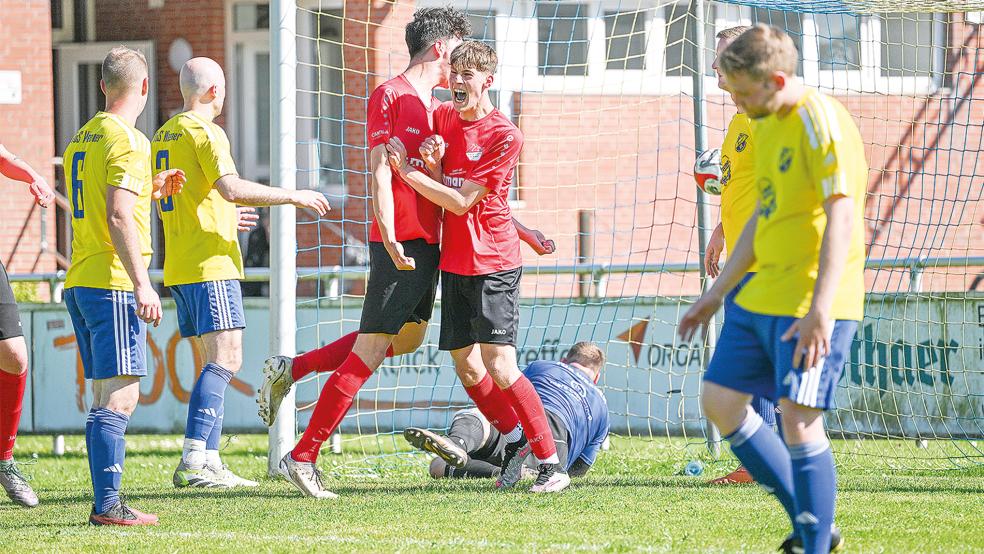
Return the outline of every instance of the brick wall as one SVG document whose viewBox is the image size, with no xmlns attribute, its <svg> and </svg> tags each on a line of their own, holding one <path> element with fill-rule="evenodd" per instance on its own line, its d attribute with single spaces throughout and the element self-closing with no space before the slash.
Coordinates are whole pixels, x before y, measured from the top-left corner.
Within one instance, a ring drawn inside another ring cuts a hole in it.
<svg viewBox="0 0 984 554">
<path fill-rule="evenodd" d="M 16 105 L 0 105 L 0 141 L 12 152 L 26 161 L 53 186 L 54 125 L 50 16 L 48 3 L 31 0 L 0 0 L 0 69 L 21 71 L 22 101 Z M 0 259 L 10 273 L 48 272 L 56 270 L 55 257 L 41 252 L 42 211 L 35 203 L 25 184 L 0 177 L 0 183 L 4 200 L 0 205 Z M 50 207 L 45 215 L 47 238 L 53 250 L 55 239 L 55 211 Z"/>
<path fill-rule="evenodd" d="M 158 122 L 163 123 L 174 113 L 179 112 L 183 104 L 179 88 L 178 73 L 171 68 L 168 62 L 168 50 L 173 41 L 181 37 L 189 42 L 194 56 L 207 56 L 225 67 L 225 9 L 223 0 L 167 0 L 163 8 L 149 9 L 146 2 L 135 2 L 128 0 L 96 0 L 96 40 L 109 42 L 120 41 L 150 40 L 154 42 L 156 58 L 156 86 L 158 106 Z M 224 124 L 221 116 L 216 122 Z"/>
</svg>

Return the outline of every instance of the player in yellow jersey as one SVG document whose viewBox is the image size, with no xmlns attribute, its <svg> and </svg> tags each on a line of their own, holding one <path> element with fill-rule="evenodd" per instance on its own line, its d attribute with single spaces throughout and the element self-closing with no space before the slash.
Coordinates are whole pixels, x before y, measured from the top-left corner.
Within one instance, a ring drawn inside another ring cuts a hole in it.
<svg viewBox="0 0 984 554">
<path fill-rule="evenodd" d="M 10 499 L 19 505 L 27 508 L 37 506 L 40 501 L 13 459 L 13 450 L 22 411 L 28 368 L 28 355 L 18 308 L 4 265 L 0 262 L 0 484 Z M 46 208 L 54 198 L 54 193 L 42 176 L 24 161 L 0 144 L 0 175 L 28 184 L 31 193 L 40 207 Z"/>
<path fill-rule="evenodd" d="M 733 452 L 763 487 L 777 497 L 790 518 L 794 532 L 783 542 L 782 551 L 821 554 L 840 547 L 843 541 L 833 536 L 836 481 L 833 456 L 823 425 L 823 411 L 832 408 L 836 384 L 849 357 L 851 344 L 863 314 L 865 260 L 863 218 L 868 169 L 860 132 L 847 110 L 837 100 L 805 87 L 795 76 L 798 54 L 791 38 L 778 28 L 758 24 L 736 39 L 717 61 L 735 101 L 753 120 L 752 132 L 756 140 L 755 171 L 759 214 L 747 223 L 731 257 L 715 284 L 680 320 L 680 336 L 689 341 L 719 308 L 726 293 L 736 286 L 753 263 L 758 263 L 758 271 L 739 293 L 704 378 L 702 405 L 705 413 L 729 441 Z M 780 401 L 785 445 L 748 406 L 753 395 L 767 396 Z"/>
<path fill-rule="evenodd" d="M 705 251 L 705 268 L 708 275 L 716 279 L 720 272 L 719 263 L 721 255 L 726 246 L 729 256 L 733 251 L 742 229 L 755 211 L 757 192 L 754 185 L 753 143 L 749 118 L 740 108 L 729 124 L 721 150 L 721 222 L 714 230 Z M 717 57 L 739 36 L 750 27 L 738 26 L 722 30 L 717 34 L 716 57 L 712 65 L 718 77 L 718 87 L 727 92 L 727 86 L 717 64 Z M 771 428 L 777 425 L 775 405 L 768 397 L 756 396 L 751 400 L 751 406 L 762 418 L 765 425 Z M 738 484 L 755 482 L 744 466 L 739 466 L 736 470 L 724 476 L 711 480 L 710 484 Z M 755 272 L 754 264 L 739 284 L 724 298 L 725 322 L 728 313 L 734 304 L 734 299 L 741 287 Z"/>
<path fill-rule="evenodd" d="M 150 215 L 151 199 L 178 192 L 184 179 L 180 170 L 170 170 L 151 179 L 149 139 L 133 126 L 148 100 L 148 65 L 142 53 L 121 46 L 111 50 L 103 62 L 101 87 L 106 97 L 106 110 L 95 115 L 74 136 L 64 154 L 64 172 L 69 185 L 73 235 L 72 264 L 66 277 L 65 301 L 71 318 L 86 379 L 92 379 L 93 399 L 86 426 L 86 443 L 95 497 L 89 522 L 96 525 L 156 525 L 158 517 L 129 508 L 118 496 L 125 458 L 125 430 L 139 398 L 139 377 L 146 375 L 146 324 L 159 324 L 162 316 L 160 299 L 149 279 L 147 269 L 151 256 Z"/>
<path fill-rule="evenodd" d="M 181 195 L 162 199 L 158 202 L 165 233 L 164 280 L 175 299 L 181 336 L 202 341 L 206 362 L 191 394 L 182 458 L 172 478 L 176 487 L 230 488 L 240 486 L 257 486 L 255 482 L 238 477 L 223 464 L 219 456 L 225 389 L 240 368 L 242 357 L 242 330 L 245 326 L 240 281 L 243 277 L 243 265 L 237 235 L 237 204 L 256 206 L 291 204 L 324 215 L 330 208 L 324 195 L 317 191 L 275 188 L 248 181 L 239 177 L 225 132 L 213 120 L 221 113 L 226 93 L 224 75 L 220 65 L 208 58 L 193 58 L 182 67 L 179 78 L 185 109 L 164 124 L 155 134 L 153 142 L 154 172 L 177 168 L 184 171 L 188 181 Z"/>
</svg>

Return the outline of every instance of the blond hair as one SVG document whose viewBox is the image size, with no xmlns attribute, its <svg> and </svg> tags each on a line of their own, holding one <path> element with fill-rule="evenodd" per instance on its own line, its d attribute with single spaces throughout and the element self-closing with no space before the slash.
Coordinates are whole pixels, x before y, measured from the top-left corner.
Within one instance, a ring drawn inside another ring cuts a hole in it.
<svg viewBox="0 0 984 554">
<path fill-rule="evenodd" d="M 105 57 L 102 64 L 102 79 L 107 91 L 113 91 L 124 92 L 139 86 L 142 81 L 149 76 L 149 67 L 145 56 L 139 51 L 123 46 L 116 46 Z"/>
<path fill-rule="evenodd" d="M 778 27 L 761 24 L 757 24 L 738 36 L 719 56 L 718 65 L 725 75 L 743 73 L 755 79 L 764 79 L 775 72 L 782 72 L 788 75 L 795 75 L 798 63 L 798 53 L 791 37 Z"/>
<path fill-rule="evenodd" d="M 569 363 L 576 363 L 585 367 L 593 369 L 600 372 L 601 368 L 605 365 L 605 354 L 598 346 L 591 342 L 584 341 L 574 344 L 566 354 L 565 361 Z"/>
<path fill-rule="evenodd" d="M 740 25 L 720 30 L 716 35 L 716 39 L 722 39 L 731 40 L 737 38 L 752 27 L 744 25 Z"/>
<path fill-rule="evenodd" d="M 459 73 L 466 69 L 471 69 L 480 71 L 484 73 L 491 74 L 495 73 L 498 61 L 497 55 L 491 47 L 484 43 L 472 40 L 467 40 L 455 48 L 451 54 L 450 61 L 451 66 Z"/>
</svg>

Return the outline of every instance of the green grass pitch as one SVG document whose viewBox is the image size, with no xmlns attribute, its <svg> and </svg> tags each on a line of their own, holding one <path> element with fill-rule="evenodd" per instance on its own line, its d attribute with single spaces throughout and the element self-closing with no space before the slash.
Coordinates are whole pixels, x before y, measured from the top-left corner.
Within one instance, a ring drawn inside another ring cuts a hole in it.
<svg viewBox="0 0 984 554">
<path fill-rule="evenodd" d="M 787 523 L 777 503 L 755 486 L 717 488 L 704 485 L 706 478 L 724 474 L 735 465 L 732 459 L 712 463 L 701 478 L 678 475 L 685 460 L 682 440 L 643 441 L 616 437 L 593 471 L 561 495 L 535 496 L 522 489 L 494 492 L 491 482 L 434 481 L 425 475 L 426 456 L 388 457 L 375 477 L 355 470 L 372 465 L 359 455 L 322 454 L 321 465 L 330 476 L 327 484 L 342 497 L 334 502 L 301 498 L 286 481 L 265 478 L 265 436 L 234 436 L 223 451 L 224 460 L 241 475 L 263 481 L 259 489 L 222 491 L 175 490 L 169 479 L 181 452 L 177 436 L 129 436 L 123 492 L 135 507 L 160 514 L 162 525 L 153 528 L 125 529 L 94 528 L 85 525 L 92 499 L 82 436 L 66 437 L 67 455 L 53 458 L 49 436 L 21 437 L 17 452 L 22 461 L 37 453 L 37 464 L 24 467 L 43 502 L 34 511 L 16 508 L 4 498 L 0 501 L 0 552 L 128 551 L 253 552 L 257 551 L 414 552 L 773 552 L 787 532 Z M 837 520 L 845 535 L 848 552 L 984 552 L 984 466 L 961 470 L 906 472 L 854 468 L 841 470 Z"/>
</svg>

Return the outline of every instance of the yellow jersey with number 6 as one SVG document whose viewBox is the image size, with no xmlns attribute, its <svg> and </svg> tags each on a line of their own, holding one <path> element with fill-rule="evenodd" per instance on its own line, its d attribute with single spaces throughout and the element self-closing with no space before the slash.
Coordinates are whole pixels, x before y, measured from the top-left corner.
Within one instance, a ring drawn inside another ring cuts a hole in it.
<svg viewBox="0 0 984 554">
<path fill-rule="evenodd" d="M 868 167 L 861 135 L 849 112 L 836 99 L 809 89 L 793 108 L 784 115 L 775 114 L 753 121 L 752 132 L 755 139 L 755 173 L 759 207 L 754 246 L 759 271 L 737 295 L 736 302 L 749 311 L 770 315 L 802 317 L 809 311 L 818 274 L 821 245 L 827 222 L 823 204 L 833 196 L 849 197 L 854 203 L 853 221 L 843 272 L 837 284 L 830 315 L 834 319 L 861 320 L 863 316 L 865 251 L 864 244 L 864 214 Z"/>
<path fill-rule="evenodd" d="M 99 112 L 75 134 L 63 155 L 64 170 L 72 212 L 72 263 L 66 275 L 66 288 L 78 286 L 115 290 L 132 291 L 134 287 L 112 242 L 107 221 L 107 194 L 110 187 L 117 187 L 131 192 L 138 196 L 133 215 L 137 229 L 145 265 L 149 265 L 152 253 L 150 225 L 152 182 L 150 164 L 150 143 L 145 135 L 118 116 L 107 112 Z"/>
<path fill-rule="evenodd" d="M 214 187 L 216 181 L 226 175 L 238 175 L 228 139 L 221 127 L 191 111 L 175 115 L 156 132 L 153 141 L 153 158 L 155 174 L 168 169 L 182 169 L 187 179 L 180 194 L 159 200 L 159 208 L 165 232 L 164 280 L 167 286 L 221 280 L 243 279 L 243 264 L 237 234 L 238 217 L 235 205 L 224 199 Z"/>
<path fill-rule="evenodd" d="M 721 151 L 721 182 L 723 186 L 721 197 L 721 220 L 728 256 L 731 256 L 742 231 L 749 220 L 754 214 L 758 195 L 755 187 L 753 147 L 750 121 L 745 113 L 737 113 L 729 123 Z M 748 270 L 754 272 L 758 268 L 754 266 Z"/>
</svg>

